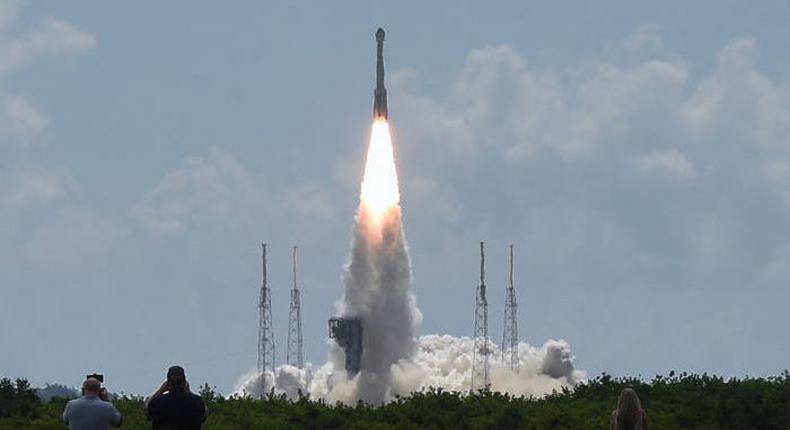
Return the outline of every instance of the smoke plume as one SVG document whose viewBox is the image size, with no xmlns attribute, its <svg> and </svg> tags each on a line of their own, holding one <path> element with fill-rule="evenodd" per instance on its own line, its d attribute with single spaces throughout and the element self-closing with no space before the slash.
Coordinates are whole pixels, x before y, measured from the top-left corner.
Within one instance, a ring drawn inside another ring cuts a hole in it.
<svg viewBox="0 0 790 430">
<path fill-rule="evenodd" d="M 355 398 L 375 403 L 382 402 L 389 391 L 392 365 L 402 360 L 408 360 L 413 356 L 415 348 L 415 332 L 421 321 L 421 316 L 410 288 L 411 278 L 411 267 L 407 244 L 402 226 L 397 177 L 387 122 L 376 122 L 373 127 L 361 190 L 360 202 L 355 219 L 352 237 L 350 258 L 344 269 L 343 278 L 345 289 L 343 300 L 337 304 L 339 316 L 361 319 L 363 329 L 363 353 L 360 373 L 355 379 Z"/>
<path fill-rule="evenodd" d="M 402 359 L 389 367 L 389 386 L 382 400 L 386 402 L 392 400 L 398 395 L 404 396 L 431 387 L 460 392 L 468 392 L 470 388 L 472 357 L 474 343 L 472 338 L 446 335 L 427 335 L 417 338 L 414 344 L 414 355 L 409 359 Z M 520 342 L 518 349 L 520 367 L 518 372 L 513 372 L 506 363 L 501 360 L 501 351 L 497 345 L 492 345 L 491 364 L 491 390 L 518 395 L 541 396 L 566 387 L 571 387 L 587 378 L 585 372 L 575 369 L 573 356 L 570 345 L 565 341 L 549 340 L 539 348 Z M 342 366 L 342 356 L 330 354 L 330 361 L 318 367 L 309 364 L 303 369 L 287 366 L 278 367 L 274 374 L 267 372 L 267 387 L 274 387 L 275 394 L 283 394 L 293 399 L 301 393 L 315 399 L 352 404 L 357 400 L 359 377 L 348 380 Z M 254 370 L 236 381 L 234 394 L 260 396 L 260 378 Z"/>
</svg>

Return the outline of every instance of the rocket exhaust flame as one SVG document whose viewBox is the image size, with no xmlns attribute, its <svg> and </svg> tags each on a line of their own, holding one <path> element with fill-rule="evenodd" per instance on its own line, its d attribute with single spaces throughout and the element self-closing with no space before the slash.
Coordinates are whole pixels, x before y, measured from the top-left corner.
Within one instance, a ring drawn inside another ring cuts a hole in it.
<svg viewBox="0 0 790 430">
<path fill-rule="evenodd" d="M 389 209 L 398 205 L 400 200 L 398 181 L 389 126 L 386 120 L 376 120 L 373 124 L 361 188 L 360 199 L 361 209 L 366 210 L 378 221 Z"/>
</svg>

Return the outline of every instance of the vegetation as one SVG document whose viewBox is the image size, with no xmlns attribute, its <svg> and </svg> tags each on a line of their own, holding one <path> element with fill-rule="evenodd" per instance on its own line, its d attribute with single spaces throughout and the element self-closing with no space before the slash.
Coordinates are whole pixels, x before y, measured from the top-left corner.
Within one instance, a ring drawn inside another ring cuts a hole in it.
<svg viewBox="0 0 790 430">
<path fill-rule="evenodd" d="M 203 429 L 369 429 L 609 429 L 609 414 L 615 406 L 619 392 L 629 385 L 639 393 L 653 429 L 733 429 L 790 430 L 790 374 L 786 370 L 781 376 L 768 378 L 725 379 L 715 376 L 686 374 L 657 377 L 650 381 L 628 378 L 614 378 L 605 374 L 573 389 L 554 393 L 541 399 L 510 396 L 502 393 L 482 392 L 468 396 L 436 389 L 424 391 L 385 405 L 375 406 L 360 404 L 353 406 L 331 405 L 304 397 L 294 402 L 276 395 L 260 401 L 247 398 L 222 398 L 206 384 L 200 390 L 211 413 Z M 0 430 L 33 429 L 66 429 L 60 419 L 66 400 L 58 397 L 46 402 L 38 400 L 26 380 L 1 379 L 0 384 Z M 143 415 L 141 398 L 124 397 L 114 401 L 124 416 L 124 429 L 150 429 Z"/>
</svg>

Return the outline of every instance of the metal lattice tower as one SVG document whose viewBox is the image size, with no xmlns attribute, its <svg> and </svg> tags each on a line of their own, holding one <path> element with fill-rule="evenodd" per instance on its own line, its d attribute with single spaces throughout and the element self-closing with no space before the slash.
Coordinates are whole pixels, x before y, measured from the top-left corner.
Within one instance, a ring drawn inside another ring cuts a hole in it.
<svg viewBox="0 0 790 430">
<path fill-rule="evenodd" d="M 262 285 L 260 290 L 259 307 L 258 359 L 257 365 L 261 383 L 261 398 L 266 394 L 267 388 L 264 373 L 268 371 L 274 372 L 275 358 L 275 349 L 272 319 L 272 311 L 270 290 L 267 283 L 267 271 L 266 244 L 262 244 Z"/>
<path fill-rule="evenodd" d="M 506 290 L 506 295 L 504 315 L 503 335 L 502 346 L 502 361 L 508 365 L 512 371 L 518 373 L 519 369 L 518 344 L 517 302 L 513 279 L 513 244 L 508 247 L 508 258 L 509 280 Z"/>
<path fill-rule="evenodd" d="M 288 345 L 286 362 L 291 365 L 300 368 L 304 368 L 303 343 L 301 318 L 300 293 L 297 277 L 298 259 L 298 249 L 295 245 L 293 248 L 293 284 L 291 292 L 291 298 L 289 316 Z"/>
<path fill-rule="evenodd" d="M 476 295 L 474 334 L 473 362 L 471 384 L 471 390 L 474 392 L 479 390 L 488 388 L 490 384 L 489 367 L 489 357 L 490 353 L 488 333 L 488 306 L 486 296 L 486 289 L 484 275 L 485 258 L 484 249 L 484 242 L 480 241 L 480 283 L 477 288 Z"/>
</svg>

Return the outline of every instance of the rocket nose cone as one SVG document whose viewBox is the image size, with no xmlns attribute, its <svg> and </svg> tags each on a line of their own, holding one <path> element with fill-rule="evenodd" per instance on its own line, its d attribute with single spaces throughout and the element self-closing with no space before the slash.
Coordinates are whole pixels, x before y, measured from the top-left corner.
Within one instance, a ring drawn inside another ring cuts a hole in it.
<svg viewBox="0 0 790 430">
<path fill-rule="evenodd" d="M 379 27 L 376 33 L 376 38 L 377 42 L 383 42 L 385 37 L 385 33 L 383 29 Z"/>
</svg>

